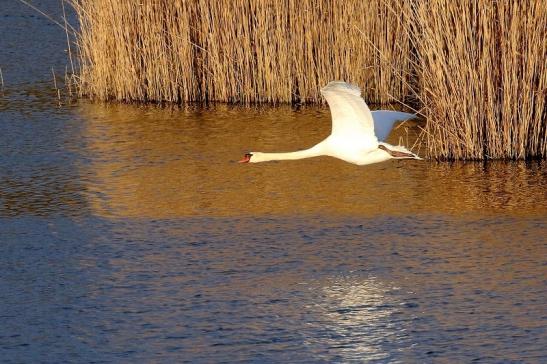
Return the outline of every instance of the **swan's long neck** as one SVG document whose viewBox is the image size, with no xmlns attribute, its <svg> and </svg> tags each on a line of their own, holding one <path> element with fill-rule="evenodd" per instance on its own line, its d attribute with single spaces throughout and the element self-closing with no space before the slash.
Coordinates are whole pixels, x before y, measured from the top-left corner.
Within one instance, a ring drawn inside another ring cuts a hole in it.
<svg viewBox="0 0 547 364">
<path fill-rule="evenodd" d="M 255 163 L 260 162 L 272 161 L 279 160 L 295 160 L 307 158 L 316 157 L 322 155 L 321 148 L 317 145 L 313 147 L 305 150 L 291 152 L 279 153 L 274 153 L 252 152 L 253 156 L 252 156 L 250 161 Z"/>
</svg>

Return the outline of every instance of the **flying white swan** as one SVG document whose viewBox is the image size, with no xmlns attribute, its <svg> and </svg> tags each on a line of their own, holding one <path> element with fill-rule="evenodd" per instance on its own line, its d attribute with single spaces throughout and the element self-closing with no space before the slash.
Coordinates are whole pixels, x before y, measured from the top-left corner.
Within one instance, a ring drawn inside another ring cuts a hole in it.
<svg viewBox="0 0 547 364">
<path fill-rule="evenodd" d="M 325 87 L 321 89 L 321 93 L 326 99 L 330 108 L 332 119 L 332 132 L 325 140 L 306 150 L 284 153 L 248 152 L 239 163 L 254 163 L 277 160 L 293 160 L 321 156 L 331 156 L 358 165 L 365 165 L 385 161 L 391 159 L 422 159 L 402 146 L 394 146 L 384 142 L 396 121 L 401 120 L 412 119 L 416 115 L 400 112 L 383 110 L 371 112 L 364 100 L 360 97 L 361 91 L 357 86 L 340 81 L 332 81 Z"/>
</svg>

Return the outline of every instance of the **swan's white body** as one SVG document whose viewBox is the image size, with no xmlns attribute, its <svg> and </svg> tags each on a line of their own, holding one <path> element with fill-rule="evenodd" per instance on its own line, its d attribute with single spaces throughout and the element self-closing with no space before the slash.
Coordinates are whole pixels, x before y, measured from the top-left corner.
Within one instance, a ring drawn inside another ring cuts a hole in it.
<svg viewBox="0 0 547 364">
<path fill-rule="evenodd" d="M 249 162 L 253 163 L 277 160 L 291 160 L 322 156 L 331 156 L 358 165 L 364 165 L 381 162 L 391 159 L 421 159 L 403 146 L 394 146 L 383 142 L 388 136 L 395 122 L 401 120 L 412 119 L 416 115 L 400 112 L 383 110 L 371 112 L 365 102 L 360 96 L 360 89 L 356 86 L 340 81 L 332 81 L 320 91 L 326 99 L 330 108 L 332 119 L 332 132 L 327 138 L 309 149 L 286 153 L 273 153 L 249 152 L 241 162 Z"/>
</svg>

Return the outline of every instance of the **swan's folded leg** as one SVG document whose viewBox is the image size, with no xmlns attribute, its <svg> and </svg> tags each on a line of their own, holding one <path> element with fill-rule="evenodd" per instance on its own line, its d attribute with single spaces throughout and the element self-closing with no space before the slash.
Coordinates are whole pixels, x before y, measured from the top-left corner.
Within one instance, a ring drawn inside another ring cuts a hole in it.
<svg viewBox="0 0 547 364">
<path fill-rule="evenodd" d="M 400 159 L 421 159 L 415 154 L 409 151 L 405 148 L 401 146 L 396 147 L 391 145 L 391 149 L 386 146 L 382 144 L 379 144 L 378 148 L 390 154 L 393 158 Z"/>
</svg>

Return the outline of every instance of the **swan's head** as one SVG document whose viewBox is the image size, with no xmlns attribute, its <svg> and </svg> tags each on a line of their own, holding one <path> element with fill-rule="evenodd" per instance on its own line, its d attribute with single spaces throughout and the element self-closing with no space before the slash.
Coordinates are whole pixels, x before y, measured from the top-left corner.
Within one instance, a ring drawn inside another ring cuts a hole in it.
<svg viewBox="0 0 547 364">
<path fill-rule="evenodd" d="M 245 154 L 242 160 L 239 161 L 239 163 L 250 163 L 251 161 L 252 156 L 253 158 L 253 153 L 249 152 Z M 253 161 L 254 163 L 254 160 Z"/>
<path fill-rule="evenodd" d="M 238 162 L 241 163 L 255 163 L 264 162 L 272 160 L 271 154 L 269 153 L 253 152 L 249 152 L 244 155 L 243 159 Z"/>
</svg>

